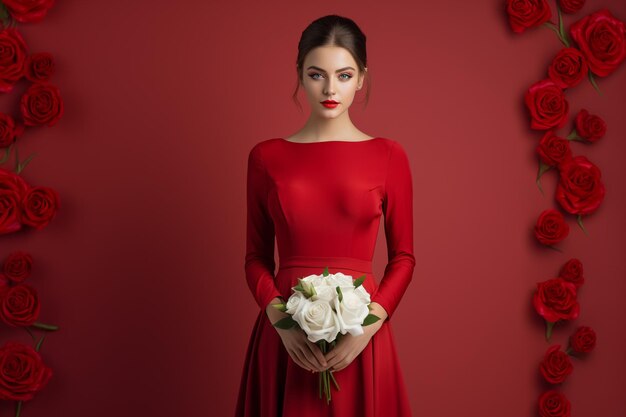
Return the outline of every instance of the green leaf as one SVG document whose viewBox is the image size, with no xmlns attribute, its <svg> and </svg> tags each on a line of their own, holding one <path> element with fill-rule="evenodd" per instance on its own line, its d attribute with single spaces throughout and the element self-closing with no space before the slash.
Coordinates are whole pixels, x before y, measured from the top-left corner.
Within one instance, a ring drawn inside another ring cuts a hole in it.
<svg viewBox="0 0 626 417">
<path fill-rule="evenodd" d="M 372 324 L 380 320 L 380 317 L 377 316 L 373 314 L 368 314 L 368 315 L 364 320 L 363 324 L 361 325 L 366 326 Z"/>
<path fill-rule="evenodd" d="M 286 312 L 287 308 L 285 303 L 281 303 L 277 304 L 273 304 L 271 305 L 277 309 L 282 312 Z"/>
<path fill-rule="evenodd" d="M 36 322 L 32 324 L 32 327 L 50 331 L 55 331 L 59 329 L 59 327 L 55 325 L 40 323 L 41 322 Z"/>
<path fill-rule="evenodd" d="M 362 276 L 355 280 L 354 283 L 354 287 L 356 288 L 360 286 L 363 282 L 366 277 L 366 275 L 362 275 Z"/>
<path fill-rule="evenodd" d="M 583 216 L 579 214 L 577 217 L 577 222 L 580 227 L 587 236 L 588 234 L 588 233 L 585 228 L 583 224 L 582 217 Z"/>
<path fill-rule="evenodd" d="M 589 70 L 588 73 L 588 77 L 592 85 L 601 96 L 602 94 L 595 80 L 595 78 L 591 70 Z"/>
<path fill-rule="evenodd" d="M 36 351 L 39 352 L 42 344 L 44 340 L 45 336 L 45 333 L 44 333 L 37 344 L 35 348 Z"/>
<path fill-rule="evenodd" d="M 289 316 L 279 320 L 275 323 L 272 325 L 274 326 L 281 329 L 289 329 L 298 324 L 297 323 L 291 316 Z"/>
<path fill-rule="evenodd" d="M 329 274 L 328 266 L 326 266 L 322 273 L 324 277 L 328 276 Z"/>
<path fill-rule="evenodd" d="M 343 295 L 341 290 L 339 285 L 338 287 L 337 285 L 336 290 L 338 294 L 339 302 L 341 303 L 343 299 Z"/>
</svg>

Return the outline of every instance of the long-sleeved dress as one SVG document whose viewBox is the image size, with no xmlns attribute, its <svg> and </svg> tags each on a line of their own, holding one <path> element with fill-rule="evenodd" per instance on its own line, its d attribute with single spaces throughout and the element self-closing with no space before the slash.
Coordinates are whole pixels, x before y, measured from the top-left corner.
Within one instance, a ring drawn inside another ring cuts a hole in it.
<svg viewBox="0 0 626 417">
<path fill-rule="evenodd" d="M 377 137 L 361 141 L 290 142 L 282 138 L 268 139 L 255 144 L 249 152 L 247 178 L 247 218 L 245 274 L 251 292 L 260 309 L 250 337 L 242 372 L 235 417 L 411 417 L 411 411 L 390 321 L 412 278 L 415 262 L 413 250 L 412 181 L 409 161 L 401 144 L 392 139 Z M 331 383 L 332 397 L 330 403 L 319 397 L 319 375 L 303 369 L 292 360 L 266 313 L 266 306 L 277 296 L 288 299 L 299 277 L 322 273 L 327 266 L 330 273 L 342 272 L 355 278 L 366 275 L 363 286 L 371 294 L 371 301 L 379 303 L 389 315 L 362 352 L 346 367 L 333 373 L 341 390 Z M 380 220 L 382 214 L 388 251 L 388 261 L 382 278 L 377 282 L 371 268 Z M 279 256 L 279 267 L 275 275 L 274 246 L 275 237 Z"/>
</svg>

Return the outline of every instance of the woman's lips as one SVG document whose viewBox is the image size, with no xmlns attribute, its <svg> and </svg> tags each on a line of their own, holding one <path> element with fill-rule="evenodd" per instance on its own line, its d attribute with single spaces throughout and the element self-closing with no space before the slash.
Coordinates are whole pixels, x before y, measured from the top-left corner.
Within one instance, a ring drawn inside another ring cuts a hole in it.
<svg viewBox="0 0 626 417">
<path fill-rule="evenodd" d="M 325 101 L 320 103 L 325 106 L 327 108 L 335 108 L 339 103 L 337 102 L 329 101 Z"/>
</svg>

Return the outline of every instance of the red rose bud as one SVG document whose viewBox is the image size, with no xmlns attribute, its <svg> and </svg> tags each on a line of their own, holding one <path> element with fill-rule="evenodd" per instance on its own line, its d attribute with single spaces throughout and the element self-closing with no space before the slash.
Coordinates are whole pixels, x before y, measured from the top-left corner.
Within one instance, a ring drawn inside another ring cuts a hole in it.
<svg viewBox="0 0 626 417">
<path fill-rule="evenodd" d="M 29 253 L 22 251 L 16 251 L 9 254 L 2 264 L 2 271 L 7 278 L 17 283 L 23 282 L 31 274 L 33 257 Z"/>
<path fill-rule="evenodd" d="M 563 209 L 569 213 L 574 214 L 585 215 L 593 213 L 599 207 L 605 196 L 605 187 L 601 179 L 601 173 L 599 169 L 584 156 L 580 155 L 562 163 L 559 167 L 559 180 L 555 192 L 555 197 Z"/>
<path fill-rule="evenodd" d="M 14 86 L 24 75 L 24 67 L 28 53 L 28 49 L 26 44 L 19 32 L 14 28 L 5 28 L 0 31 L 0 43 L 2 46 L 2 56 L 7 58 L 0 59 L 0 92 L 4 93 L 11 92 Z"/>
<path fill-rule="evenodd" d="M 27 284 L 23 283 L 8 287 L 4 287 L 0 295 L 0 318 L 7 324 L 14 327 L 23 326 L 30 326 L 38 319 L 40 312 L 40 305 L 38 293 L 34 288 Z"/>
<path fill-rule="evenodd" d="M 595 74 L 599 76 L 606 76 L 613 72 L 621 63 L 626 57 L 626 25 L 621 21 L 617 19 L 607 9 L 603 9 L 584 17 L 571 25 L 570 33 L 572 37 L 587 60 L 590 70 Z"/>
<path fill-rule="evenodd" d="M 7 10 L 13 17 L 17 21 L 21 23 L 33 23 L 41 21 L 47 14 L 49 9 L 54 5 L 55 0 L 30 0 L 26 1 L 22 0 L 1 0 Z"/>
<path fill-rule="evenodd" d="M 572 320 L 577 318 L 580 312 L 580 307 L 577 298 L 576 287 L 571 283 L 564 280 L 563 278 L 557 277 L 548 280 L 544 282 L 537 283 L 537 288 L 533 297 L 533 305 L 538 314 L 544 318 L 547 322 L 554 323 L 560 320 Z"/>
<path fill-rule="evenodd" d="M 571 14 L 578 12 L 584 5 L 585 4 L 585 0 L 558 0 L 558 3 L 561 10 L 566 13 Z"/>
<path fill-rule="evenodd" d="M 541 243 L 545 245 L 551 245 L 560 242 L 568 236 L 569 232 L 569 226 L 565 221 L 563 215 L 557 209 L 547 209 L 542 212 L 538 218 L 534 230 L 535 238 Z"/>
<path fill-rule="evenodd" d="M 30 346 L 12 341 L 8 341 L 5 345 L 0 348 L 0 399 L 4 400 L 19 401 L 25 401 L 33 399 L 35 394 L 47 385 L 52 375 L 52 369 L 45 365 L 39 352 Z"/>
<path fill-rule="evenodd" d="M 506 10 L 511 28 L 516 33 L 521 33 L 527 29 L 538 26 L 547 21 L 551 18 L 551 10 L 546 0 L 506 0 Z"/>
<path fill-rule="evenodd" d="M 575 258 L 572 258 L 563 265 L 560 271 L 559 276 L 565 280 L 574 284 L 578 290 L 584 283 L 583 268 L 581 261 Z"/>
<path fill-rule="evenodd" d="M 564 394 L 555 390 L 549 390 L 540 395 L 538 405 L 539 417 L 571 417 L 571 404 Z"/>
<path fill-rule="evenodd" d="M 548 76 L 555 84 L 561 88 L 567 88 L 575 86 L 581 82 L 588 72 L 588 67 L 584 55 L 576 48 L 568 47 L 570 48 L 564 48 L 559 51 L 548 68 Z"/>
<path fill-rule="evenodd" d="M 573 371 L 573 367 L 568 354 L 560 350 L 561 345 L 552 345 L 547 351 L 543 360 L 540 365 L 540 371 L 547 382 L 554 384 L 562 383 Z"/>
<path fill-rule="evenodd" d="M 579 353 L 587 353 L 591 351 L 595 347 L 596 341 L 596 335 L 595 331 L 591 328 L 586 326 L 580 326 L 570 338 L 570 346 L 573 351 Z"/>
<path fill-rule="evenodd" d="M 575 128 L 578 136 L 590 142 L 594 143 L 605 135 L 607 127 L 606 122 L 598 116 L 590 114 L 586 109 L 581 109 L 575 118 Z"/>
<path fill-rule="evenodd" d="M 0 208 L 0 235 L 14 232 L 21 229 L 21 202 L 29 187 L 22 177 L 6 169 L 0 168 Z"/>
<path fill-rule="evenodd" d="M 537 82 L 530 87 L 526 93 L 524 99 L 526 105 L 529 111 L 531 119 L 531 123 L 530 128 L 538 130 L 546 130 L 555 127 L 562 127 L 566 122 L 569 111 L 569 104 L 561 88 L 552 80 L 548 78 Z"/>
<path fill-rule="evenodd" d="M 558 166 L 564 161 L 572 158 L 572 153 L 569 142 L 567 139 L 556 136 L 553 130 L 548 130 L 543 136 L 536 148 L 536 151 L 543 162 L 550 166 Z"/>
</svg>

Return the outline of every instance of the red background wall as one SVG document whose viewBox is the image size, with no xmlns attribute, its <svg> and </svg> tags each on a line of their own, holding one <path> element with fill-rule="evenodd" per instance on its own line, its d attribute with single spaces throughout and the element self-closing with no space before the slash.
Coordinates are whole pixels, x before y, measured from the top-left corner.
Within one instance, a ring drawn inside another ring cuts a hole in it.
<svg viewBox="0 0 626 417">
<path fill-rule="evenodd" d="M 59 69 L 52 81 L 61 88 L 67 112 L 56 128 L 30 130 L 19 144 L 20 157 L 38 153 L 22 173 L 28 182 L 56 188 L 63 203 L 57 218 L 43 232 L 28 231 L 0 238 L 0 255 L 18 249 L 30 251 L 36 263 L 31 280 L 42 298 L 41 321 L 57 324 L 62 330 L 47 337 L 41 352 L 55 374 L 48 387 L 22 408 L 22 417 L 125 416 L 232 416 L 247 342 L 257 310 L 244 279 L 246 157 L 251 146 L 262 139 L 293 134 L 306 120 L 290 99 L 295 83 L 293 68 L 300 33 L 312 19 L 334 12 L 353 18 L 368 36 L 369 68 L 373 82 L 371 101 L 365 112 L 356 102 L 350 112 L 356 125 L 366 133 L 397 139 L 409 153 L 414 178 L 416 267 L 414 279 L 394 318 L 394 329 L 415 416 L 534 417 L 538 395 L 543 391 L 537 367 L 547 347 L 542 320 L 534 313 L 530 301 L 536 282 L 552 278 L 570 256 L 582 259 L 587 281 L 580 293 L 581 315 L 577 321 L 555 329 L 552 342 L 564 344 L 577 325 L 591 325 L 598 333 L 598 347 L 586 360 L 574 360 L 575 370 L 562 389 L 572 402 L 573 416 L 616 417 L 626 415 L 625 250 L 626 158 L 626 64 L 608 78 L 597 79 L 603 94 L 599 96 L 587 81 L 567 93 L 574 115 L 583 105 L 608 121 L 608 135 L 595 145 L 573 144 L 575 154 L 584 154 L 601 168 L 608 195 L 599 210 L 585 221 L 589 237 L 567 216 L 572 232 L 562 245 L 563 253 L 537 246 L 530 232 L 540 211 L 557 205 L 552 196 L 557 179 L 553 170 L 542 179 L 546 197 L 537 189 L 534 147 L 542 133 L 530 130 L 522 98 L 529 85 L 543 77 L 548 63 L 561 46 L 553 31 L 543 28 L 516 35 L 509 29 L 502 0 L 421 2 L 343 2 L 334 4 L 294 2 L 148 1 L 58 2 L 43 23 L 18 26 L 32 50 L 53 52 Z M 626 22 L 626 2 L 614 0 L 590 1 L 579 15 L 564 17 L 567 26 L 584 15 L 607 6 L 616 17 Z M 374 272 L 381 276 L 386 262 L 384 234 L 380 229 Z M 15 111 L 20 93 L 0 97 L 0 111 Z M 2 327 L 3 338 L 31 342 L 27 332 Z M 13 404 L 0 401 L 0 416 L 13 416 Z M 568 134 L 571 124 L 557 133 Z"/>
</svg>

